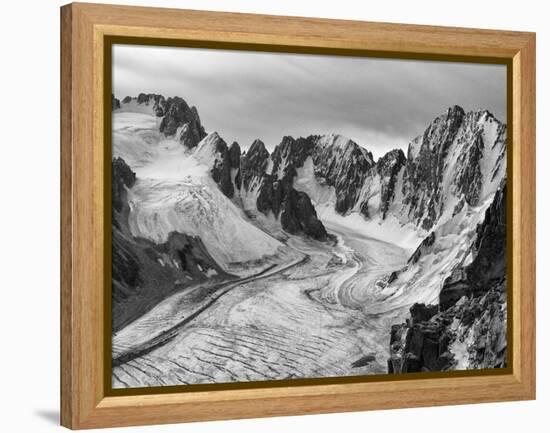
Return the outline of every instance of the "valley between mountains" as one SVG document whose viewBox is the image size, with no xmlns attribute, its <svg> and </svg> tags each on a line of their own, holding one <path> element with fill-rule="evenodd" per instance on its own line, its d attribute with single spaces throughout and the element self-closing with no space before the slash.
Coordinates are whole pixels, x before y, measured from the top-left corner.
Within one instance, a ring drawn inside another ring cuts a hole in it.
<svg viewBox="0 0 550 433">
<path fill-rule="evenodd" d="M 112 316 L 112 385 L 117 388 L 236 382 L 505 367 L 507 362 L 506 229 L 506 126 L 487 111 L 466 112 L 458 106 L 449 107 L 410 143 L 406 153 L 398 148 L 375 160 L 368 149 L 341 135 L 284 136 L 271 153 L 259 138 L 244 151 L 237 142 L 229 144 L 215 132 L 207 132 L 196 109 L 181 98 L 147 94 L 117 100 L 113 95 L 112 228 L 113 249 Z"/>
</svg>

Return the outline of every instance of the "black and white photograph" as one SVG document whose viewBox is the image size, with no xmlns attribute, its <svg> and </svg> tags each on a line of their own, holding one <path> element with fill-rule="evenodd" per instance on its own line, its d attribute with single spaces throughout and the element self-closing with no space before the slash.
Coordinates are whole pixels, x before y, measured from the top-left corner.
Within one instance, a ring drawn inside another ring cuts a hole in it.
<svg viewBox="0 0 550 433">
<path fill-rule="evenodd" d="M 137 388 L 496 369 L 508 366 L 507 221 L 507 65 L 443 61 L 115 44 L 112 53 L 112 300 L 112 389 Z"/>
</svg>

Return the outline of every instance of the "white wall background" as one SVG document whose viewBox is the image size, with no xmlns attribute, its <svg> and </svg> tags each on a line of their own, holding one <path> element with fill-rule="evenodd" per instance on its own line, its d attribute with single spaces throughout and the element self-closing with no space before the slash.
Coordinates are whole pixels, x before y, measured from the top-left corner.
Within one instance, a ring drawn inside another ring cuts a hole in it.
<svg viewBox="0 0 550 433">
<path fill-rule="evenodd" d="M 60 0 L 19 0 L 2 3 L 1 48 L 0 54 L 2 133 L 0 140 L 1 211 L 0 216 L 0 294 L 1 353 L 0 360 L 0 399 L 3 403 L 0 418 L 0 431 L 58 432 L 59 362 L 59 8 Z M 540 431 L 538 424 L 548 420 L 549 396 L 549 370 L 546 365 L 550 354 L 546 332 L 550 325 L 549 315 L 546 310 L 550 305 L 545 268 L 550 258 L 545 244 L 550 231 L 545 219 L 550 211 L 548 192 L 550 173 L 546 163 L 550 158 L 545 125 L 549 118 L 550 33 L 545 2 L 530 0 L 507 2 L 500 0 L 464 0 L 451 2 L 394 0 L 386 2 L 281 0 L 237 0 L 119 1 L 128 5 L 161 6 L 256 13 L 503 29 L 536 31 L 538 50 L 537 84 L 538 94 L 537 120 L 538 126 L 538 252 L 538 401 L 296 417 L 134 428 L 126 431 L 139 432 L 188 432 L 207 433 L 236 431 L 241 432 L 368 431 L 447 432 L 484 431 L 513 432 L 530 429 Z"/>
</svg>

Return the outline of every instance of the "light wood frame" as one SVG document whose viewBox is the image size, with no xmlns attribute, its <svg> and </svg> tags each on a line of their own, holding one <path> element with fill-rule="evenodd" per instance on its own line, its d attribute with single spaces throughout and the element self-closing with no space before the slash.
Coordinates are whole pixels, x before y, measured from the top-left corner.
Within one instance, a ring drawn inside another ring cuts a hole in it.
<svg viewBox="0 0 550 433">
<path fill-rule="evenodd" d="M 72 429 L 334 412 L 531 399 L 535 397 L 535 34 L 531 33 L 272 16 L 75 3 L 61 8 L 61 350 L 61 424 Z M 509 289 L 513 303 L 511 322 L 512 368 L 505 374 L 395 380 L 395 376 L 371 382 L 238 389 L 150 395 L 106 396 L 104 384 L 104 283 L 105 267 L 103 242 L 106 236 L 105 211 L 109 209 L 104 200 L 104 137 L 103 46 L 106 35 L 177 39 L 301 48 L 362 50 L 398 57 L 460 56 L 473 60 L 490 57 L 508 61 L 511 68 L 511 105 L 508 120 L 513 126 L 510 136 L 512 192 L 508 224 L 512 226 L 512 277 Z"/>
</svg>

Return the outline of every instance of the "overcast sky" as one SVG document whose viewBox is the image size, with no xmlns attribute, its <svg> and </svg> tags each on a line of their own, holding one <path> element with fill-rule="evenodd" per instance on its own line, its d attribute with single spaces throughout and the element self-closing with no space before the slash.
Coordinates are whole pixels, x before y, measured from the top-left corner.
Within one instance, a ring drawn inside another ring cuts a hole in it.
<svg viewBox="0 0 550 433">
<path fill-rule="evenodd" d="M 499 119 L 506 123 L 506 66 L 442 62 L 253 52 L 183 48 L 118 45 L 113 48 L 113 90 L 116 97 L 135 96 L 141 92 L 183 97 L 189 104 L 197 107 L 202 122 L 207 132 L 217 131 L 228 144 L 235 140 L 245 149 L 258 137 L 271 149 L 278 144 L 284 135 L 303 136 L 312 134 L 339 133 L 352 139 L 372 152 L 377 157 L 396 147 L 406 148 L 410 140 L 422 133 L 429 123 L 451 105 L 458 104 L 466 110 L 488 109 Z"/>
</svg>

